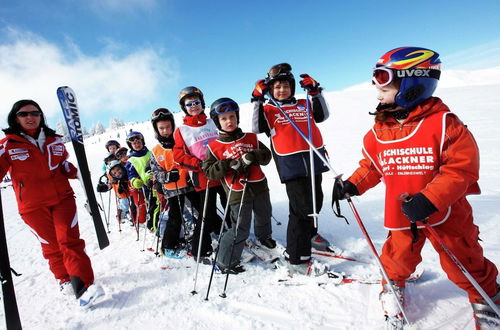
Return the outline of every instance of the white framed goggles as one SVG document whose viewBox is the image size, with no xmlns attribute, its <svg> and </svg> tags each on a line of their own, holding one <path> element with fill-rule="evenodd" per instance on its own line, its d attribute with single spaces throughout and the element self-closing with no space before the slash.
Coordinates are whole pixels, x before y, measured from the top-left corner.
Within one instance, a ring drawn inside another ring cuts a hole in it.
<svg viewBox="0 0 500 330">
<path fill-rule="evenodd" d="M 393 70 L 390 69 L 385 67 L 377 67 L 373 69 L 373 75 L 372 80 L 373 84 L 374 84 L 379 87 L 383 87 L 388 85 L 392 82 L 394 78 L 394 74 Z"/>
</svg>

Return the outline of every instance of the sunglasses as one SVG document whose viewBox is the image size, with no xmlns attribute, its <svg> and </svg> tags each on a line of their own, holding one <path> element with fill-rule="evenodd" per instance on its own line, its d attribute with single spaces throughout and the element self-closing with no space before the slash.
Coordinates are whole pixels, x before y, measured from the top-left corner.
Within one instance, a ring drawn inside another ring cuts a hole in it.
<svg viewBox="0 0 500 330">
<path fill-rule="evenodd" d="M 388 85 L 393 81 L 394 77 L 394 72 L 390 69 L 383 67 L 378 67 L 380 68 L 375 68 L 373 69 L 373 73 L 372 82 L 379 87 L 383 87 Z"/>
<path fill-rule="evenodd" d="M 118 159 L 122 158 L 122 157 L 126 156 L 127 152 L 127 150 L 120 150 L 115 153 L 115 154 Z"/>
<path fill-rule="evenodd" d="M 201 105 L 201 101 L 199 100 L 195 100 L 197 101 L 194 101 L 186 103 L 185 104 L 186 107 L 192 107 L 196 106 Z"/>
<path fill-rule="evenodd" d="M 21 117 L 22 118 L 27 117 L 29 115 L 36 117 L 40 117 L 41 116 L 41 112 L 39 111 L 23 111 L 21 112 L 17 112 L 16 115 L 17 117 Z"/>
<path fill-rule="evenodd" d="M 231 111 L 238 112 L 239 110 L 238 104 L 233 101 L 227 101 L 220 103 L 217 107 L 212 110 L 212 111 L 219 115 L 224 114 Z"/>
<path fill-rule="evenodd" d="M 140 141 L 141 139 L 141 137 L 139 136 L 133 136 L 129 138 L 128 141 L 131 142 Z"/>
</svg>

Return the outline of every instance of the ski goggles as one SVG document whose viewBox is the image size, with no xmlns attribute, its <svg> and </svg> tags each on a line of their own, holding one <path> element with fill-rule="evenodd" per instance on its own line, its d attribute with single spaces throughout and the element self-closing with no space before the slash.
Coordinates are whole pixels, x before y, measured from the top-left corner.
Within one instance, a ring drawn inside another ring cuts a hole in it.
<svg viewBox="0 0 500 330">
<path fill-rule="evenodd" d="M 219 104 L 213 109 L 211 110 L 214 112 L 218 115 L 224 114 L 232 111 L 237 112 L 239 111 L 239 107 L 237 103 L 231 100 L 230 101 L 226 101 L 222 102 Z"/>
<path fill-rule="evenodd" d="M 131 143 L 140 140 L 138 141 L 142 140 L 142 137 L 139 135 L 135 135 L 128 138 L 129 143 L 130 141 Z"/>
<path fill-rule="evenodd" d="M 373 72 L 372 83 L 379 87 L 383 87 L 388 85 L 392 82 L 394 78 L 394 74 L 393 70 L 390 69 L 385 67 L 377 67 L 372 70 L 374 71 Z"/>
<path fill-rule="evenodd" d="M 292 69 L 290 64 L 286 63 L 282 63 L 274 66 L 270 69 L 266 77 L 266 81 L 274 80 L 282 78 L 287 78 L 291 76 L 291 71 Z"/>
<path fill-rule="evenodd" d="M 151 117 L 151 120 L 154 121 L 161 119 L 172 119 L 172 113 L 167 109 L 162 108 L 154 111 Z"/>
<path fill-rule="evenodd" d="M 197 106 L 202 104 L 203 103 L 199 100 L 195 100 L 197 101 L 193 101 L 185 103 L 185 106 L 188 107 L 192 107 Z"/>
<path fill-rule="evenodd" d="M 41 116 L 41 112 L 39 111 L 21 111 L 16 113 L 16 116 L 19 117 L 23 118 L 28 116 L 29 115 L 36 117 L 40 117 Z"/>
<path fill-rule="evenodd" d="M 125 148 L 121 148 L 115 152 L 116 157 L 119 159 L 125 156 L 126 156 L 128 150 Z"/>
</svg>

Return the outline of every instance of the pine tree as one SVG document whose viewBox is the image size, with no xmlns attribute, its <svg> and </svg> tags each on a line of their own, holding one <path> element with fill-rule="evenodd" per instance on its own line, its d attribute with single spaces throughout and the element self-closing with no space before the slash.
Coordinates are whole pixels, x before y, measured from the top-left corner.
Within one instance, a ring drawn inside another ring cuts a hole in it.
<svg viewBox="0 0 500 330">
<path fill-rule="evenodd" d="M 67 126 L 64 121 L 60 120 L 59 120 L 56 125 L 56 133 L 62 136 L 64 142 L 68 142 L 71 140 Z"/>
</svg>

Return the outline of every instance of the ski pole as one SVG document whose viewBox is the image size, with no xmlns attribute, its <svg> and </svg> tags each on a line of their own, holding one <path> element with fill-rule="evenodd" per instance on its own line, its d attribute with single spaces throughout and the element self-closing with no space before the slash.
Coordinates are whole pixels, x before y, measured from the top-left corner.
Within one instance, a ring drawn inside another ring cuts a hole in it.
<svg viewBox="0 0 500 330">
<path fill-rule="evenodd" d="M 386 280 L 391 291 L 396 298 L 395 290 L 389 278 L 385 269 L 382 264 L 378 254 L 358 212 L 350 196 L 346 194 L 346 198 L 351 209 L 365 238 L 369 245 L 373 253 L 384 278 Z M 329 169 L 333 173 L 335 177 L 339 177 L 335 171 L 330 164 L 326 159 L 314 146 L 295 123 L 282 108 L 276 100 L 268 93 L 266 93 L 267 97 L 271 100 L 281 113 L 289 122 L 294 128 L 297 132 L 310 147 Z M 396 299 L 398 306 L 400 309 L 407 324 L 410 324 L 403 309 L 401 304 L 398 299 Z"/>
<path fill-rule="evenodd" d="M 500 311 L 498 307 L 491 299 L 482 288 L 479 284 L 466 269 L 464 266 L 453 253 L 449 250 L 441 239 L 439 235 L 425 219 L 423 222 L 425 227 L 446 253 L 449 257 L 456 265 L 474 287 L 487 303 L 494 311 L 500 318 Z"/>
<path fill-rule="evenodd" d="M 308 129 L 309 150 L 311 181 L 312 199 L 313 213 L 308 215 L 313 218 L 313 224 L 314 228 L 318 228 L 318 218 L 319 214 L 317 213 L 316 200 L 316 188 L 315 175 L 314 158 L 314 154 L 312 150 L 313 149 L 312 130 L 310 110 L 309 92 L 306 89 L 306 110 Z"/>
<path fill-rule="evenodd" d="M 100 208 L 103 212 L 107 229 L 107 232 L 110 233 L 109 227 L 109 223 L 108 218 L 106 214 L 105 208 L 103 200 L 102 194 L 103 193 L 99 192 L 100 199 L 101 201 L 102 207 L 100 207 Z"/>
<path fill-rule="evenodd" d="M 108 211 L 109 223 L 111 220 L 110 208 L 111 196 L 111 191 L 112 190 L 108 191 Z M 108 233 L 110 232 L 109 229 L 109 225 L 108 228 Z"/>
<path fill-rule="evenodd" d="M 203 211 L 201 221 L 201 225 L 199 237 L 198 242 L 197 254 L 196 259 L 196 267 L 194 281 L 194 287 L 191 293 L 192 295 L 197 294 L 196 288 L 199 266 L 200 259 L 201 247 L 203 236 L 203 232 L 204 228 L 206 211 L 208 199 L 209 192 L 209 188 L 210 180 L 207 180 L 207 184 L 206 185 L 204 203 L 203 207 Z"/>
<path fill-rule="evenodd" d="M 397 297 L 395 290 L 381 261 L 377 251 L 374 246 L 372 241 L 356 208 L 350 197 L 351 196 L 347 196 L 347 200 L 350 207 L 357 221 L 359 226 L 375 257 L 378 266 L 386 282 L 394 296 Z M 410 323 L 403 308 L 400 301 L 396 298 L 396 302 L 404 318 L 405 322 L 409 325 Z"/>
<path fill-rule="evenodd" d="M 147 227 L 150 217 L 149 210 L 150 202 L 150 198 L 152 193 L 151 190 L 147 197 L 146 194 L 146 189 L 143 187 L 141 188 L 144 196 L 144 200 L 146 205 L 146 220 L 144 224 L 144 231 L 143 246 L 141 252 L 143 252 L 145 251 L 146 239 L 147 231 Z"/>
<path fill-rule="evenodd" d="M 281 225 L 282 225 L 282 223 L 276 219 L 272 214 L 271 216 L 274 221 L 275 221 L 278 226 Z"/>
<path fill-rule="evenodd" d="M 232 194 L 234 182 L 236 177 L 236 172 L 234 172 L 229 189 L 229 190 L 225 207 L 222 221 L 219 233 L 214 263 L 213 263 L 210 277 L 206 295 L 205 300 L 207 301 L 208 299 L 212 281 L 214 272 L 215 270 L 216 262 L 220 248 L 220 244 L 223 230 L 224 228 L 225 220 L 224 220 L 227 214 L 229 207 L 230 198 Z"/>
<path fill-rule="evenodd" d="M 1 192 L 0 194 L 0 276 L 2 279 L 1 285 L 3 294 L 3 298 L 6 326 L 7 329 L 22 329 L 19 313 L 11 271 L 6 235 L 4 222 L 3 209 L 1 197 Z"/>
<path fill-rule="evenodd" d="M 240 180 L 240 182 L 245 183 L 243 190 L 239 207 L 237 216 L 236 225 L 234 231 L 233 241 L 231 246 L 231 250 L 228 268 L 230 264 L 231 265 L 234 249 L 235 244 L 238 233 L 238 227 L 239 229 L 241 211 L 243 206 L 246 189 L 247 188 L 249 171 L 250 167 L 247 167 L 246 175 L 244 180 Z M 220 297 L 225 298 L 227 297 L 226 292 L 229 276 L 229 270 L 226 275 L 225 283 L 224 286 L 223 291 L 220 295 Z"/>
<path fill-rule="evenodd" d="M 115 193 L 115 202 L 117 209 L 117 216 L 119 231 L 121 234 L 121 221 L 122 211 L 119 207 L 119 200 L 117 195 Z"/>
</svg>

